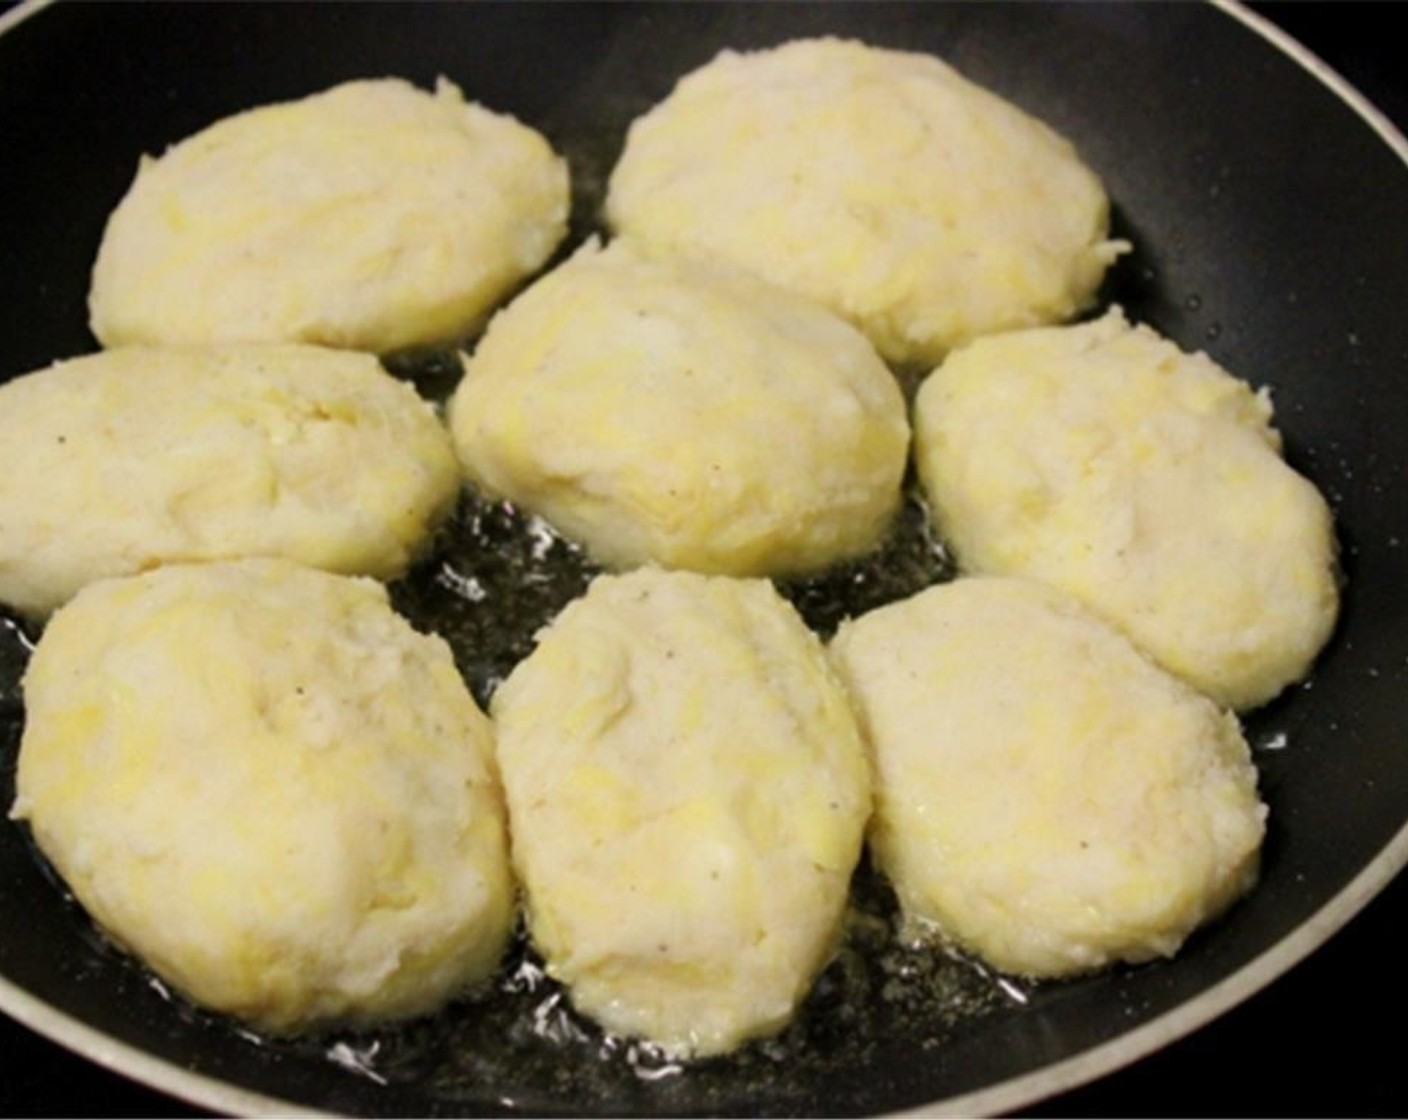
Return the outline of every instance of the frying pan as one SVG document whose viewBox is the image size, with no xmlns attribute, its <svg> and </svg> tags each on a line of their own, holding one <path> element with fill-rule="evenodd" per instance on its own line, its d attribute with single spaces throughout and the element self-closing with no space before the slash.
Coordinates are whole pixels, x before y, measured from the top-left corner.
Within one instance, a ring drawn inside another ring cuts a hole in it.
<svg viewBox="0 0 1408 1120">
<path fill-rule="evenodd" d="M 235 1112 L 318 1110 L 359 1114 L 727 1113 L 844 1114 L 924 1109 L 968 1113 L 1018 1110 L 1142 1056 L 1220 1014 L 1295 963 L 1350 918 L 1408 859 L 1408 765 L 1401 734 L 1408 715 L 1408 527 L 1402 495 L 1408 463 L 1408 314 L 1408 168 L 1386 138 L 1235 12 L 1199 5 L 822 5 L 663 6 L 96 5 L 10 11 L 0 43 L 0 376 L 94 349 L 84 309 L 88 269 L 107 213 L 127 187 L 138 152 L 155 152 L 220 116 L 263 102 L 295 97 L 352 77 L 397 73 L 426 86 L 443 72 L 475 98 L 539 127 L 572 162 L 575 180 L 574 238 L 586 234 L 628 121 L 721 47 L 756 47 L 827 32 L 937 53 L 1068 134 L 1103 177 L 1115 202 L 1115 232 L 1135 242 L 1104 294 L 1188 348 L 1205 348 L 1246 379 L 1272 385 L 1290 460 L 1324 489 L 1336 512 L 1347 586 L 1342 622 L 1310 682 L 1245 720 L 1272 813 L 1261 886 L 1222 921 L 1193 938 L 1176 960 L 1022 991 L 948 1024 L 941 1005 L 912 1001 L 817 1027 L 789 1051 L 759 1047 L 733 1062 L 680 1073 L 560 1044 L 517 1029 L 456 1035 L 435 1019 L 395 1038 L 367 1035 L 276 1047 L 180 1005 L 99 938 L 44 869 L 17 827 L 0 828 L 0 1005 L 13 1017 L 98 1063 L 208 1109 Z M 0 700 L 13 727 L 23 643 L 0 631 Z M 107 1100 L 68 1101 L 71 1111 L 109 1112 Z M 415 1052 L 401 1067 L 382 1056 Z"/>
</svg>

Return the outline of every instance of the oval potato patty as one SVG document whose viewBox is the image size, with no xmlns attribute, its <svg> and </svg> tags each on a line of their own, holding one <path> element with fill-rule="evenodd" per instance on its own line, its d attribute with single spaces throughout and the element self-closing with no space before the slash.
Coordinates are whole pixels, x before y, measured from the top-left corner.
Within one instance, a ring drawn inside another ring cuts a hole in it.
<svg viewBox="0 0 1408 1120">
<path fill-rule="evenodd" d="M 280 556 L 334 571 L 390 578 L 400 575 L 457 497 L 462 479 L 450 439 L 429 404 L 366 355 L 302 346 L 238 346 L 204 349 L 122 348 L 66 361 L 0 385 L 0 601 L 32 617 L 43 617 L 95 578 L 136 573 L 169 562 Z"/>
<path fill-rule="evenodd" d="M 1081 162 L 1071 144 L 1018 108 L 967 80 L 935 57 L 829 38 L 796 41 L 750 54 L 727 51 L 682 79 L 667 98 L 631 125 L 623 154 L 611 176 L 605 214 L 612 228 L 664 250 L 727 260 L 818 301 L 857 325 L 891 362 L 930 368 L 949 349 L 987 332 L 1062 320 L 1091 303 L 1108 265 L 1127 246 L 1107 239 L 1108 201 L 1098 178 Z"/>
<path fill-rule="evenodd" d="M 374 581 L 329 575 L 281 560 L 176 567 L 91 585 L 50 620 L 23 680 L 27 716 L 19 757 L 14 816 L 28 822 L 40 847 L 94 919 L 163 978 L 197 1002 L 277 1033 L 399 1019 L 428 1012 L 487 977 L 499 962 L 515 913 L 501 793 L 493 772 L 491 725 L 472 700 L 443 640 L 418 634 L 388 607 L 385 589 Z"/>
<path fill-rule="evenodd" d="M 530 931 L 552 974 L 567 984 L 575 1007 L 613 1031 L 646 1038 L 677 1054 L 711 1055 L 784 1027 L 835 947 L 870 805 L 869 773 L 854 716 L 817 640 L 767 582 L 642 569 L 626 576 L 601 576 L 543 632 L 538 648 L 503 683 L 491 703 L 510 814 L 514 862 L 525 888 Z"/>
<path fill-rule="evenodd" d="M 1339 603 L 1331 512 L 1315 487 L 1283 462 L 1268 395 L 1233 377 L 1203 354 L 1186 354 L 1145 327 L 1131 327 L 1117 308 L 1093 324 L 1010 333 L 978 341 L 951 356 L 920 388 L 914 413 L 916 460 L 937 527 L 967 572 L 1029 576 L 1062 589 L 1113 623 L 1164 666 L 1219 702 L 1237 709 L 1256 707 L 1305 674 L 1332 630 Z"/>
<path fill-rule="evenodd" d="M 823 309 L 730 268 L 655 258 L 618 241 L 604 250 L 592 243 L 532 287 L 495 318 L 470 362 L 449 409 L 451 427 L 465 471 L 480 488 L 533 509 L 608 565 L 620 568 L 652 561 L 667 567 L 741 576 L 805 573 L 863 553 L 878 544 L 898 507 L 910 436 L 904 403 L 895 380 L 861 334 Z"/>
<path fill-rule="evenodd" d="M 289 341 L 379 352 L 455 339 L 480 325 L 495 305 L 545 261 L 565 234 L 569 202 L 567 166 L 536 131 L 465 100 L 457 87 L 442 78 L 432 95 L 396 78 L 350 82 L 296 101 L 260 107 L 223 119 L 139 165 L 136 179 L 109 219 L 94 267 L 90 297 L 92 331 L 106 345 Z"/>
<path fill-rule="evenodd" d="M 876 773 L 876 810 L 870 840 L 877 862 L 894 884 L 906 914 L 1006 972 L 1049 978 L 1173 954 L 1192 930 L 1225 908 L 1254 884 L 1265 811 L 1256 795 L 1256 775 L 1236 719 L 1148 661 L 1123 636 L 1059 592 L 1024 580 L 974 577 L 938 586 L 843 625 L 831 654 L 857 703 Z"/>
</svg>

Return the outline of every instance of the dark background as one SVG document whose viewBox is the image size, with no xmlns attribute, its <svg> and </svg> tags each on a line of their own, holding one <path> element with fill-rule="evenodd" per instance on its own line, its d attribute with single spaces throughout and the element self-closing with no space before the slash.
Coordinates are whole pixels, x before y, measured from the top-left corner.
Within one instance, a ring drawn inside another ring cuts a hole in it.
<svg viewBox="0 0 1408 1120">
<path fill-rule="evenodd" d="M 1204 1029 L 1121 1072 L 1032 1107 L 1027 1116 L 1400 1116 L 1408 1114 L 1408 1085 L 1401 1071 L 1404 1033 L 1397 1026 L 1400 1005 L 1408 990 L 1400 961 L 1408 919 L 1408 877 L 1400 876 L 1342 932 L 1290 973 Z M 195 1114 L 189 1106 L 151 1092 L 73 1056 L 0 1016 L 0 1115 L 178 1116 Z M 1252 6 L 1306 44 L 1357 87 L 1401 128 L 1408 131 L 1408 78 L 1401 64 L 1400 4 L 1299 3 Z"/>
</svg>

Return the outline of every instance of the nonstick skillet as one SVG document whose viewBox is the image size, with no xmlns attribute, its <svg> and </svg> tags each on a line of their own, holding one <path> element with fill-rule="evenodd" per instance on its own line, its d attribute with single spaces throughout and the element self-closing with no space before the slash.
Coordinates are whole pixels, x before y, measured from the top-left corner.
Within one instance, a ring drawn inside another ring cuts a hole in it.
<svg viewBox="0 0 1408 1120">
<path fill-rule="evenodd" d="M 939 54 L 1065 131 L 1103 175 L 1115 201 L 1117 231 L 1137 244 L 1105 294 L 1188 347 L 1204 347 L 1247 379 L 1273 386 L 1290 459 L 1325 489 L 1336 509 L 1348 583 L 1343 623 L 1310 684 L 1246 720 L 1273 815 L 1262 886 L 1223 922 L 1192 941 L 1176 961 L 1023 992 L 1027 1004 L 998 1000 L 945 1029 L 942 1010 L 869 1018 L 869 1035 L 840 1041 L 818 1027 L 808 1049 L 752 1053 L 738 1063 L 677 1074 L 604 1057 L 593 1067 L 505 1031 L 456 1050 L 442 1024 L 425 1024 L 413 1041 L 356 1036 L 300 1048 L 267 1046 L 170 1001 L 97 938 L 42 870 L 17 828 L 0 832 L 0 974 L 8 1013 L 98 1061 L 208 1108 L 241 1112 L 302 1107 L 354 1113 L 856 1113 L 939 1107 L 963 1112 L 1013 1110 L 1132 1059 L 1214 1016 L 1285 969 L 1349 916 L 1405 859 L 1408 773 L 1402 750 L 1408 670 L 1403 432 L 1408 432 L 1408 324 L 1398 308 L 1407 286 L 1408 175 L 1399 154 L 1313 77 L 1228 13 L 1206 6 L 989 6 L 431 7 L 65 6 L 39 12 L 0 35 L 0 142 L 5 170 L 0 235 L 0 374 L 8 376 L 93 347 L 83 309 L 88 269 L 104 216 L 126 186 L 138 151 L 154 151 L 223 114 L 359 76 L 394 72 L 426 84 L 443 71 L 476 97 L 542 128 L 572 161 L 579 188 L 576 235 L 584 234 L 626 122 L 721 46 L 749 47 L 827 31 Z M 23 645 L 4 646 L 8 713 Z"/>
</svg>

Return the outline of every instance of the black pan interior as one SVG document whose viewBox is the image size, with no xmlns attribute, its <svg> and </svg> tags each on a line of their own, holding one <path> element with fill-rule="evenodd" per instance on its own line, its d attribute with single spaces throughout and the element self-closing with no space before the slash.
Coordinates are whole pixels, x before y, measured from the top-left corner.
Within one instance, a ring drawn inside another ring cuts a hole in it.
<svg viewBox="0 0 1408 1120">
<path fill-rule="evenodd" d="M 1189 348 L 1204 348 L 1250 381 L 1272 385 L 1290 460 L 1323 487 L 1336 511 L 1347 585 L 1342 623 L 1311 681 L 1246 720 L 1272 815 L 1261 888 L 1172 962 L 1027 991 L 1024 1006 L 975 973 L 943 972 L 943 998 L 874 999 L 858 1017 L 836 995 L 875 976 L 850 976 L 845 958 L 827 975 L 806 1028 L 789 1042 L 678 1074 L 644 1054 L 599 1054 L 600 1038 L 552 1040 L 553 1009 L 545 1032 L 462 1008 L 452 1030 L 437 1020 L 400 1032 L 273 1047 L 171 1002 L 95 935 L 40 867 L 18 828 L 0 829 L 0 905 L 25 919 L 0 926 L 0 974 L 70 1016 L 191 1071 L 290 1102 L 349 1113 L 848 1114 L 912 1108 L 1003 1082 L 1092 1048 L 1190 1001 L 1256 959 L 1317 911 L 1384 848 L 1408 817 L 1408 764 L 1401 751 L 1408 674 L 1403 433 L 1408 431 L 1408 321 L 1399 308 L 1408 284 L 1408 199 L 1401 160 L 1309 76 L 1220 10 L 1196 5 L 198 5 L 58 5 L 0 38 L 0 149 L 6 200 L 0 211 L 0 377 L 93 349 L 84 306 L 89 266 L 107 214 L 128 185 L 138 152 L 155 152 L 220 116 L 357 77 L 396 74 L 426 85 L 445 73 L 476 99 L 541 128 L 573 165 L 575 239 L 594 230 L 604 177 L 619 151 L 627 123 L 717 51 L 830 32 L 940 55 L 1073 138 L 1114 198 L 1116 231 L 1137 246 L 1114 272 L 1105 295 Z M 0 633 L 1 699 L 14 737 L 21 642 Z M 550 610 L 549 600 L 518 601 L 524 610 Z M 534 984 L 529 961 L 513 983 Z"/>
</svg>

